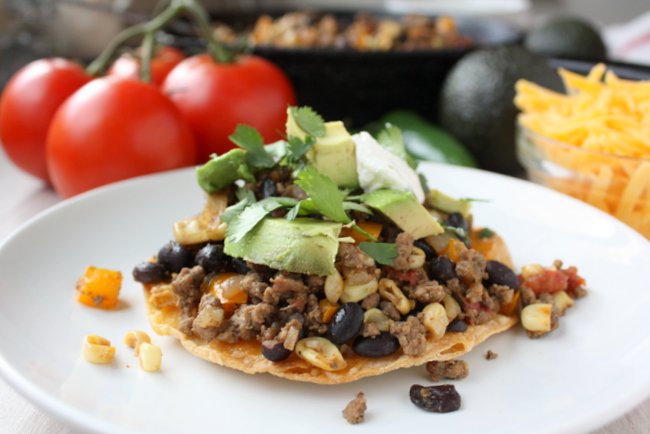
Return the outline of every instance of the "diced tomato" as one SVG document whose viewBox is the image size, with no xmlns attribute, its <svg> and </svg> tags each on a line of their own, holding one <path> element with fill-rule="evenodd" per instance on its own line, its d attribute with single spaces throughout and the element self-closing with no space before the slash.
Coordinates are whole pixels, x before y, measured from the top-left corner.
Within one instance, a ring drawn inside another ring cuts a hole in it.
<svg viewBox="0 0 650 434">
<path fill-rule="evenodd" d="M 569 282 L 569 276 L 561 270 L 549 269 L 545 269 L 541 272 L 527 277 L 522 280 L 522 285 L 527 288 L 531 289 L 536 294 L 549 293 L 553 293 L 564 290 L 567 290 Z"/>
</svg>

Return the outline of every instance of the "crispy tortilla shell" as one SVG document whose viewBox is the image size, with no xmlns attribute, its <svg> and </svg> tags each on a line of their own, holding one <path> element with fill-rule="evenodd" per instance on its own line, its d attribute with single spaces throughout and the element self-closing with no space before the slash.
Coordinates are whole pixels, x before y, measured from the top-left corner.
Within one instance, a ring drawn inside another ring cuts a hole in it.
<svg viewBox="0 0 650 434">
<path fill-rule="evenodd" d="M 498 315 L 492 320 L 479 326 L 469 326 L 465 333 L 448 333 L 439 340 L 428 340 L 426 350 L 419 356 L 408 356 L 399 351 L 389 356 L 375 359 L 352 355 L 346 357 L 347 367 L 338 371 L 325 371 L 317 368 L 293 354 L 284 362 L 271 362 L 262 355 L 258 341 L 242 341 L 235 344 L 226 343 L 215 340 L 208 342 L 185 334 L 179 330 L 180 310 L 174 307 L 156 308 L 150 301 L 150 291 L 145 289 L 145 294 L 150 322 L 155 332 L 161 335 L 169 335 L 179 339 L 182 344 L 191 354 L 214 363 L 250 374 L 267 373 L 291 380 L 323 384 L 339 384 L 355 381 L 365 377 L 379 375 L 398 369 L 421 365 L 432 360 L 444 361 L 460 357 L 492 335 L 505 331 L 517 322 L 517 318 Z"/>
</svg>

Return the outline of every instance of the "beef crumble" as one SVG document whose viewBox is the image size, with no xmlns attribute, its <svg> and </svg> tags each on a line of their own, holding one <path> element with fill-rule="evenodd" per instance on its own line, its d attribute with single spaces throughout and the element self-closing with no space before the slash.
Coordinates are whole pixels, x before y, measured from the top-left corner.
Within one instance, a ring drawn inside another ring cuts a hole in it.
<svg viewBox="0 0 650 434">
<path fill-rule="evenodd" d="M 431 361 L 426 363 L 425 367 L 430 376 L 432 381 L 439 381 L 443 379 L 447 379 L 454 380 L 466 378 L 469 374 L 469 367 L 466 361 L 460 360 L 450 360 L 448 361 Z"/>
<path fill-rule="evenodd" d="M 363 392 L 359 392 L 355 398 L 349 402 L 343 411 L 343 417 L 351 424 L 357 424 L 363 422 L 367 406 L 366 400 Z"/>
</svg>

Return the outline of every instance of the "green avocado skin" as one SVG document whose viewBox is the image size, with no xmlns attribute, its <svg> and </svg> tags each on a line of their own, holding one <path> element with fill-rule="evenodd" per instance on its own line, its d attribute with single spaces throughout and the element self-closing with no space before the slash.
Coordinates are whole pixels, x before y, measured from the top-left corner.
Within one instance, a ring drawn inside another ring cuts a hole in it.
<svg viewBox="0 0 650 434">
<path fill-rule="evenodd" d="M 335 270 L 335 260 L 339 244 L 338 238 L 342 228 L 342 224 L 306 218 L 300 218 L 290 221 L 283 218 L 265 218 L 240 241 L 232 242 L 227 236 L 224 243 L 224 252 L 230 256 L 240 258 L 253 263 L 265 265 L 271 268 L 297 273 L 314 274 L 322 276 L 333 274 Z"/>
<path fill-rule="evenodd" d="M 605 60 L 607 56 L 607 48 L 599 32 L 589 23 L 581 19 L 570 17 L 556 17 L 542 23 L 527 34 L 524 43 L 525 47 L 533 52 L 548 56 L 599 61 Z"/>
<path fill-rule="evenodd" d="M 197 182 L 202 189 L 208 193 L 212 193 L 222 189 L 228 186 L 238 179 L 244 179 L 252 183 L 255 179 L 246 162 L 246 151 L 242 149 L 233 149 L 219 156 L 214 157 L 209 161 L 196 169 Z"/>
<path fill-rule="evenodd" d="M 379 127 L 389 123 L 401 129 L 406 149 L 410 155 L 419 160 L 438 162 L 469 167 L 476 167 L 476 163 L 472 155 L 452 136 L 443 130 L 433 125 L 415 113 L 403 110 L 396 110 L 384 115 L 379 122 Z"/>
</svg>

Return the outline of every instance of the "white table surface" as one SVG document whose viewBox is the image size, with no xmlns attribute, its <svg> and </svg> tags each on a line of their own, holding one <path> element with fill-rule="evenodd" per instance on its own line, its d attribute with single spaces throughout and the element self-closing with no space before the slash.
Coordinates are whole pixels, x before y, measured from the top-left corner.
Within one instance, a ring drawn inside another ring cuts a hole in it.
<svg viewBox="0 0 650 434">
<path fill-rule="evenodd" d="M 40 181 L 21 172 L 10 163 L 4 152 L 0 148 L 0 240 L 7 236 L 21 224 L 36 214 L 60 201 L 56 194 L 50 188 Z M 53 416 L 45 413 L 16 392 L 2 380 L 0 380 L 0 433 L 28 433 L 69 434 L 75 432 Z M 650 433 L 650 397 L 637 408 L 606 426 L 592 433 L 594 434 Z M 2 309 L 7 307 L 0 306 L 0 315 L 2 315 Z M 605 395 L 601 399 L 608 399 Z"/>
</svg>

